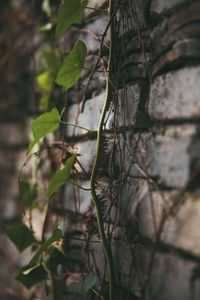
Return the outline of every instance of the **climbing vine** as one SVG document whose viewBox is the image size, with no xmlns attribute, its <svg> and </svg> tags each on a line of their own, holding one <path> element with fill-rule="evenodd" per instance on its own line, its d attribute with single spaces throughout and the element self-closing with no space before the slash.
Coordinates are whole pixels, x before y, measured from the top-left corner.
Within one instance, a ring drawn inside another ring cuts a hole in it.
<svg viewBox="0 0 200 300">
<path fill-rule="evenodd" d="M 192 48 L 185 52 L 178 48 L 181 56 L 170 57 L 177 45 L 181 46 L 183 37 L 191 36 L 191 15 L 186 13 L 191 5 L 183 4 L 160 14 L 153 10 L 153 1 L 116 0 L 99 1 L 95 0 L 43 0 L 32 2 L 43 10 L 42 21 L 38 29 L 42 38 L 38 38 L 39 49 L 34 58 L 36 73 L 38 103 L 31 112 L 36 118 L 32 121 L 27 156 L 18 178 L 21 203 L 20 219 L 11 221 L 13 225 L 7 228 L 7 235 L 22 255 L 23 266 L 15 278 L 32 293 L 29 300 L 38 299 L 100 299 L 104 300 L 127 299 L 144 299 L 166 294 L 162 279 L 158 284 L 158 274 L 163 274 L 166 270 L 161 263 L 162 272 L 159 267 L 162 256 L 173 262 L 175 256 L 184 261 L 200 262 L 190 248 L 182 247 L 182 242 L 176 245 L 170 241 L 165 227 L 171 224 L 173 231 L 175 217 L 185 204 L 189 194 L 197 189 L 196 183 L 199 179 L 199 166 L 193 171 L 193 157 L 196 161 L 196 133 L 188 133 L 185 141 L 189 138 L 189 154 L 195 150 L 189 160 L 191 167 L 191 175 L 183 188 L 174 181 L 176 170 L 172 168 L 172 178 L 166 169 L 165 158 L 170 160 L 169 165 L 173 164 L 171 142 L 179 136 L 179 131 L 187 120 L 175 119 L 166 121 L 166 114 L 158 118 L 149 110 L 156 89 L 157 76 L 166 79 L 165 74 L 180 68 L 180 63 L 196 65 L 196 60 L 190 60 L 193 56 Z M 190 277 L 191 289 L 195 295 L 195 286 L 198 279 L 198 266 L 195 266 Z M 178 45 L 171 37 L 170 23 L 175 26 L 178 40 Z M 98 25 L 106 20 L 104 30 Z M 102 99 L 102 90 L 106 89 L 105 99 Z M 192 45 L 198 43 L 193 34 Z M 98 7 L 91 7 L 88 3 L 96 3 Z M 20 48 L 21 43 L 20 38 L 16 44 Z M 165 146 L 169 146 L 169 157 Z M 179 9 L 178 18 L 174 15 Z M 16 18 L 18 14 L 14 14 L 11 19 Z M 102 35 L 94 33 L 101 30 Z M 93 151 L 94 144 L 97 152 Z M 191 12 L 196 9 L 195 4 Z M 190 38 L 186 44 L 190 44 Z"/>
<path fill-rule="evenodd" d="M 105 116 L 115 91 L 113 85 L 111 76 L 112 66 L 113 22 L 113 18 L 116 12 L 116 4 L 114 0 L 109 0 L 109 4 L 107 9 L 103 9 L 87 6 L 88 0 L 66 0 L 58 9 L 57 21 L 56 25 L 50 22 L 45 24 L 40 27 L 41 32 L 51 31 L 55 26 L 55 36 L 57 40 L 72 24 L 81 24 L 85 9 L 91 9 L 108 14 L 109 18 L 108 24 L 101 39 L 99 51 L 96 64 L 91 72 L 91 77 L 95 71 L 99 62 L 100 62 L 106 75 L 106 97 L 99 123 L 99 127 L 95 130 L 83 127 L 78 124 L 73 124 L 63 121 L 63 115 L 67 107 L 59 109 L 54 105 L 51 99 L 53 91 L 56 85 L 62 87 L 63 93 L 71 88 L 79 79 L 84 68 L 85 60 L 87 56 L 87 46 L 82 40 L 78 40 L 73 48 L 63 60 L 63 54 L 61 50 L 53 50 L 51 51 L 43 50 L 40 57 L 43 63 L 43 67 L 38 73 L 36 78 L 42 97 L 40 101 L 41 107 L 46 111 L 34 120 L 31 125 L 32 137 L 27 150 L 27 160 L 25 164 L 34 156 L 36 156 L 43 151 L 42 140 L 46 141 L 48 135 L 53 133 L 61 126 L 71 126 L 80 128 L 97 136 L 97 142 L 95 159 L 90 178 L 90 188 L 78 187 L 90 192 L 95 206 L 100 241 L 90 241 L 93 242 L 102 242 L 107 264 L 109 289 L 109 299 L 113 300 L 115 283 L 114 274 L 114 268 L 110 243 L 105 232 L 102 214 L 102 209 L 99 197 L 96 192 L 96 177 L 101 156 L 103 141 Z M 12 241 L 20 252 L 31 246 L 36 249 L 35 253 L 26 266 L 22 267 L 16 279 L 29 289 L 39 282 L 50 279 L 51 283 L 51 291 L 52 299 L 57 299 L 57 294 L 55 280 L 58 277 L 57 270 L 58 265 L 67 266 L 67 258 L 62 246 L 63 231 L 67 215 L 64 219 L 49 238 L 45 239 L 43 231 L 41 242 L 37 240 L 32 229 L 31 220 L 27 218 L 26 211 L 34 210 L 36 204 L 35 200 L 39 192 L 37 188 L 36 176 L 34 174 L 32 182 L 23 179 L 22 170 L 19 176 L 19 182 L 20 196 L 24 206 L 24 216 L 6 231 L 8 236 Z M 56 191 L 62 186 L 67 183 L 74 184 L 71 180 L 70 173 L 77 161 L 77 153 L 73 152 L 65 159 L 63 167 L 55 172 L 50 180 L 46 194 L 42 204 L 42 209 L 46 211 L 46 217 L 44 222 L 46 222 L 48 217 L 48 211 Z M 94 273 L 90 272 L 83 280 L 83 298 L 87 296 L 89 290 L 97 284 L 98 278 Z M 102 45 L 109 30 L 110 39 L 109 56 L 107 64 L 102 58 Z M 51 9 L 49 0 L 43 0 L 42 9 L 49 18 L 51 15 Z M 82 99 L 82 110 L 86 99 Z M 38 298 L 33 293 L 31 299 Z"/>
</svg>

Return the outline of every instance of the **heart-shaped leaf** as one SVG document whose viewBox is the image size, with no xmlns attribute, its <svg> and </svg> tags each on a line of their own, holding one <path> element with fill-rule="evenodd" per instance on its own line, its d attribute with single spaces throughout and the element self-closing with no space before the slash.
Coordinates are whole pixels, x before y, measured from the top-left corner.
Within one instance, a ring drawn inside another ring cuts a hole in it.
<svg viewBox="0 0 200 300">
<path fill-rule="evenodd" d="M 16 279 L 20 282 L 28 289 L 29 289 L 37 283 L 45 279 L 47 279 L 47 273 L 42 265 L 38 264 L 40 265 L 37 265 L 28 269 L 25 270 L 27 271 L 23 271 L 24 267 L 16 277 Z"/>
<path fill-rule="evenodd" d="M 74 83 L 77 82 L 80 77 L 84 64 L 85 58 L 87 54 L 87 48 L 83 41 L 79 40 L 78 41 L 72 50 L 69 54 L 65 59 L 58 73 L 56 78 L 56 82 L 58 85 L 63 86 L 64 90 L 66 90 L 73 86 Z"/>
<path fill-rule="evenodd" d="M 54 85 L 54 77 L 52 73 L 50 72 L 52 71 L 46 71 L 42 73 L 37 76 L 37 80 L 40 90 L 46 92 L 50 92 L 52 89 Z"/>
<path fill-rule="evenodd" d="M 68 29 L 71 24 L 81 24 L 85 6 L 86 6 L 88 1 L 86 0 L 83 1 L 79 0 L 68 0 L 62 5 L 61 5 L 58 11 L 58 17 L 56 31 L 56 38 L 58 38 L 64 31 Z"/>
<path fill-rule="evenodd" d="M 31 245 L 35 242 L 35 239 L 32 232 L 21 220 L 18 220 L 16 224 L 7 228 L 6 233 L 10 239 L 15 245 L 19 251 L 20 252 L 21 252 L 25 249 Z"/>
<path fill-rule="evenodd" d="M 40 99 L 40 103 L 44 111 L 49 111 L 55 106 L 55 102 L 51 100 L 53 99 L 51 97 L 51 92 L 47 92 L 49 93 L 45 93 Z"/>
<path fill-rule="evenodd" d="M 20 180 L 19 183 L 20 193 L 20 197 L 23 202 L 23 204 L 27 207 L 31 207 L 33 202 L 35 199 L 37 195 L 37 191 L 35 185 L 32 184 L 27 181 L 23 180 Z"/>
<path fill-rule="evenodd" d="M 75 159 L 76 157 L 76 153 L 66 160 L 66 162 L 65 167 L 61 170 L 56 171 L 56 172 L 53 176 L 51 180 L 49 185 L 47 194 L 47 198 L 50 198 L 53 193 L 61 186 L 66 183 L 69 179 L 71 170 Z"/>
<path fill-rule="evenodd" d="M 60 119 L 59 113 L 57 109 L 58 108 L 54 108 L 49 112 L 47 112 L 43 114 L 37 118 L 32 122 L 31 128 L 33 133 L 34 139 L 33 141 L 29 143 L 29 145 L 27 153 L 29 153 L 33 147 L 40 139 L 41 138 L 48 134 L 53 132 L 59 127 Z"/>
<path fill-rule="evenodd" d="M 51 71 L 52 74 L 56 74 L 58 71 L 61 65 L 62 61 L 62 51 L 58 50 L 49 51 L 43 50 L 41 53 L 40 57 L 42 61 L 44 64 L 46 70 Z"/>
</svg>

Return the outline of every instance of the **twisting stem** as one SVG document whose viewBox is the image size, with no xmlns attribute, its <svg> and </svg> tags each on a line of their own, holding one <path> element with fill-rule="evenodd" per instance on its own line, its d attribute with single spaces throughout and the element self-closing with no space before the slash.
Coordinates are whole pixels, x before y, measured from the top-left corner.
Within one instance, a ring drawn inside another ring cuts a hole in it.
<svg viewBox="0 0 200 300">
<path fill-rule="evenodd" d="M 104 105 L 100 120 L 98 129 L 97 134 L 97 144 L 95 160 L 92 171 L 90 181 L 91 193 L 96 211 L 98 227 L 100 236 L 102 242 L 107 263 L 108 272 L 109 290 L 109 299 L 112 300 L 114 299 L 114 288 L 115 284 L 114 267 L 112 254 L 110 245 L 108 241 L 104 230 L 104 226 L 102 214 L 101 207 L 98 197 L 95 190 L 95 179 L 98 167 L 100 156 L 102 140 L 103 126 L 107 109 L 108 109 L 109 101 L 112 93 L 112 89 L 110 83 L 108 74 L 110 74 L 113 46 L 113 23 L 111 19 L 111 15 L 114 11 L 113 6 L 114 8 L 114 0 L 109 0 L 109 6 L 110 30 L 110 46 L 108 64 L 107 74 L 106 87 L 106 96 Z"/>
</svg>

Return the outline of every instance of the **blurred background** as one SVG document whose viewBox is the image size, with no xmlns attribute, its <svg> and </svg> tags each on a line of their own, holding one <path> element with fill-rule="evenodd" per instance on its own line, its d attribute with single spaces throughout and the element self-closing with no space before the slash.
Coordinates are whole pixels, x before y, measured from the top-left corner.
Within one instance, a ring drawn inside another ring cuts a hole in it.
<svg viewBox="0 0 200 300">
<path fill-rule="evenodd" d="M 1 228 L 0 237 L 0 300 L 21 299 L 28 299 L 29 293 L 14 279 L 21 265 L 24 264 L 24 260 L 12 243 L 8 239 L 3 232 L 8 225 L 12 225 L 21 213 L 22 209 L 19 198 L 18 184 L 17 179 L 21 168 L 25 160 L 25 154 L 28 143 L 30 118 L 37 112 L 38 94 L 35 81 L 36 63 L 37 52 L 42 42 L 41 36 L 38 32 L 38 27 L 41 21 L 45 18 L 45 14 L 42 8 L 42 0 L 36 0 L 30 1 L 22 0 L 9 0 L 0 2 L 0 72 L 1 76 L 0 85 L 0 224 Z"/>
</svg>

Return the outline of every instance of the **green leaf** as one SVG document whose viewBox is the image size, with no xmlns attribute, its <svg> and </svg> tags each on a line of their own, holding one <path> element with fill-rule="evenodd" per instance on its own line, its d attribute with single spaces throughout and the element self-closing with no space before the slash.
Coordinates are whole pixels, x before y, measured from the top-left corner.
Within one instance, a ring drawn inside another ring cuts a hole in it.
<svg viewBox="0 0 200 300">
<path fill-rule="evenodd" d="M 60 117 L 57 108 L 53 108 L 50 112 L 47 112 L 43 114 L 37 118 L 32 122 L 31 128 L 33 133 L 34 139 L 33 141 L 29 143 L 29 145 L 27 153 L 29 153 L 33 147 L 40 139 L 41 138 L 48 134 L 53 132 L 59 127 Z"/>
<path fill-rule="evenodd" d="M 20 195 L 21 199 L 26 207 L 31 207 L 33 202 L 35 199 L 37 195 L 37 191 L 35 185 L 32 184 L 27 181 L 23 180 L 20 180 L 19 183 Z"/>
<path fill-rule="evenodd" d="M 52 89 L 54 85 L 54 77 L 51 71 L 47 71 L 42 73 L 37 76 L 37 81 L 39 86 L 42 91 L 46 92 L 50 92 Z"/>
<path fill-rule="evenodd" d="M 47 273 L 42 265 L 38 265 L 31 268 L 29 269 L 25 272 L 23 272 L 23 268 L 17 276 L 16 279 L 20 282 L 28 289 L 29 289 L 37 283 L 45 279 L 47 279 Z"/>
<path fill-rule="evenodd" d="M 61 5 L 58 11 L 58 18 L 56 30 L 56 38 L 58 38 L 64 31 L 68 29 L 71 24 L 81 24 L 85 6 L 87 6 L 88 1 L 86 0 L 83 1 L 79 0 L 68 0 L 62 5 Z"/>
<path fill-rule="evenodd" d="M 47 198 L 50 198 L 53 193 L 61 186 L 66 183 L 69 179 L 71 170 L 75 159 L 76 158 L 76 154 L 74 154 L 68 159 L 66 161 L 65 167 L 61 170 L 56 171 L 56 172 L 53 176 L 51 180 L 49 185 L 47 194 Z"/>
<path fill-rule="evenodd" d="M 50 111 L 55 106 L 55 102 L 54 104 L 51 98 L 51 94 L 50 92 L 45 94 L 40 98 L 40 104 L 42 107 L 44 111 Z"/>
<path fill-rule="evenodd" d="M 40 57 L 45 66 L 46 70 L 51 71 L 52 74 L 56 75 L 61 65 L 62 61 L 62 51 L 58 50 L 49 51 L 43 50 L 41 53 Z"/>
<path fill-rule="evenodd" d="M 59 85 L 63 86 L 65 90 L 69 89 L 76 82 L 77 82 L 80 77 L 84 64 L 85 58 L 87 54 L 87 48 L 83 41 L 79 40 L 78 41 L 75 46 L 69 54 L 65 59 L 57 75 L 56 79 L 56 83 Z"/>
<path fill-rule="evenodd" d="M 60 239 L 62 236 L 62 230 L 58 228 L 56 228 L 53 233 L 53 234 L 47 241 L 42 244 L 33 257 L 29 263 L 29 266 L 32 266 L 36 264 L 39 258 L 43 251 L 44 251 L 52 244 L 56 241 Z"/>
<path fill-rule="evenodd" d="M 49 18 L 51 15 L 51 9 L 50 5 L 49 0 L 43 0 L 42 5 L 42 9 L 47 15 Z"/>
<path fill-rule="evenodd" d="M 48 51 L 44 50 L 43 52 L 42 50 L 40 57 L 45 67 L 46 72 L 43 72 L 37 76 L 37 79 L 40 89 L 45 92 L 50 92 L 53 88 L 55 84 L 55 78 L 58 71 L 61 65 L 62 59 L 62 53 L 60 50 Z"/>
<path fill-rule="evenodd" d="M 25 249 L 31 245 L 35 242 L 35 239 L 32 232 L 29 229 L 21 220 L 18 220 L 16 224 L 12 226 L 7 228 L 6 233 L 10 239 L 15 245 L 19 251 L 20 252 L 21 252 Z"/>
<path fill-rule="evenodd" d="M 98 280 L 97 276 L 92 272 L 90 272 L 83 280 L 82 286 L 83 292 L 86 295 L 88 292 L 93 286 L 97 284 Z"/>
<path fill-rule="evenodd" d="M 66 257 L 62 251 L 57 247 L 52 246 L 52 247 L 49 251 L 47 256 L 44 259 L 43 263 L 45 268 L 51 272 L 52 274 L 57 275 L 57 269 L 58 265 L 62 265 L 65 266 L 67 265 L 67 261 Z"/>
</svg>

